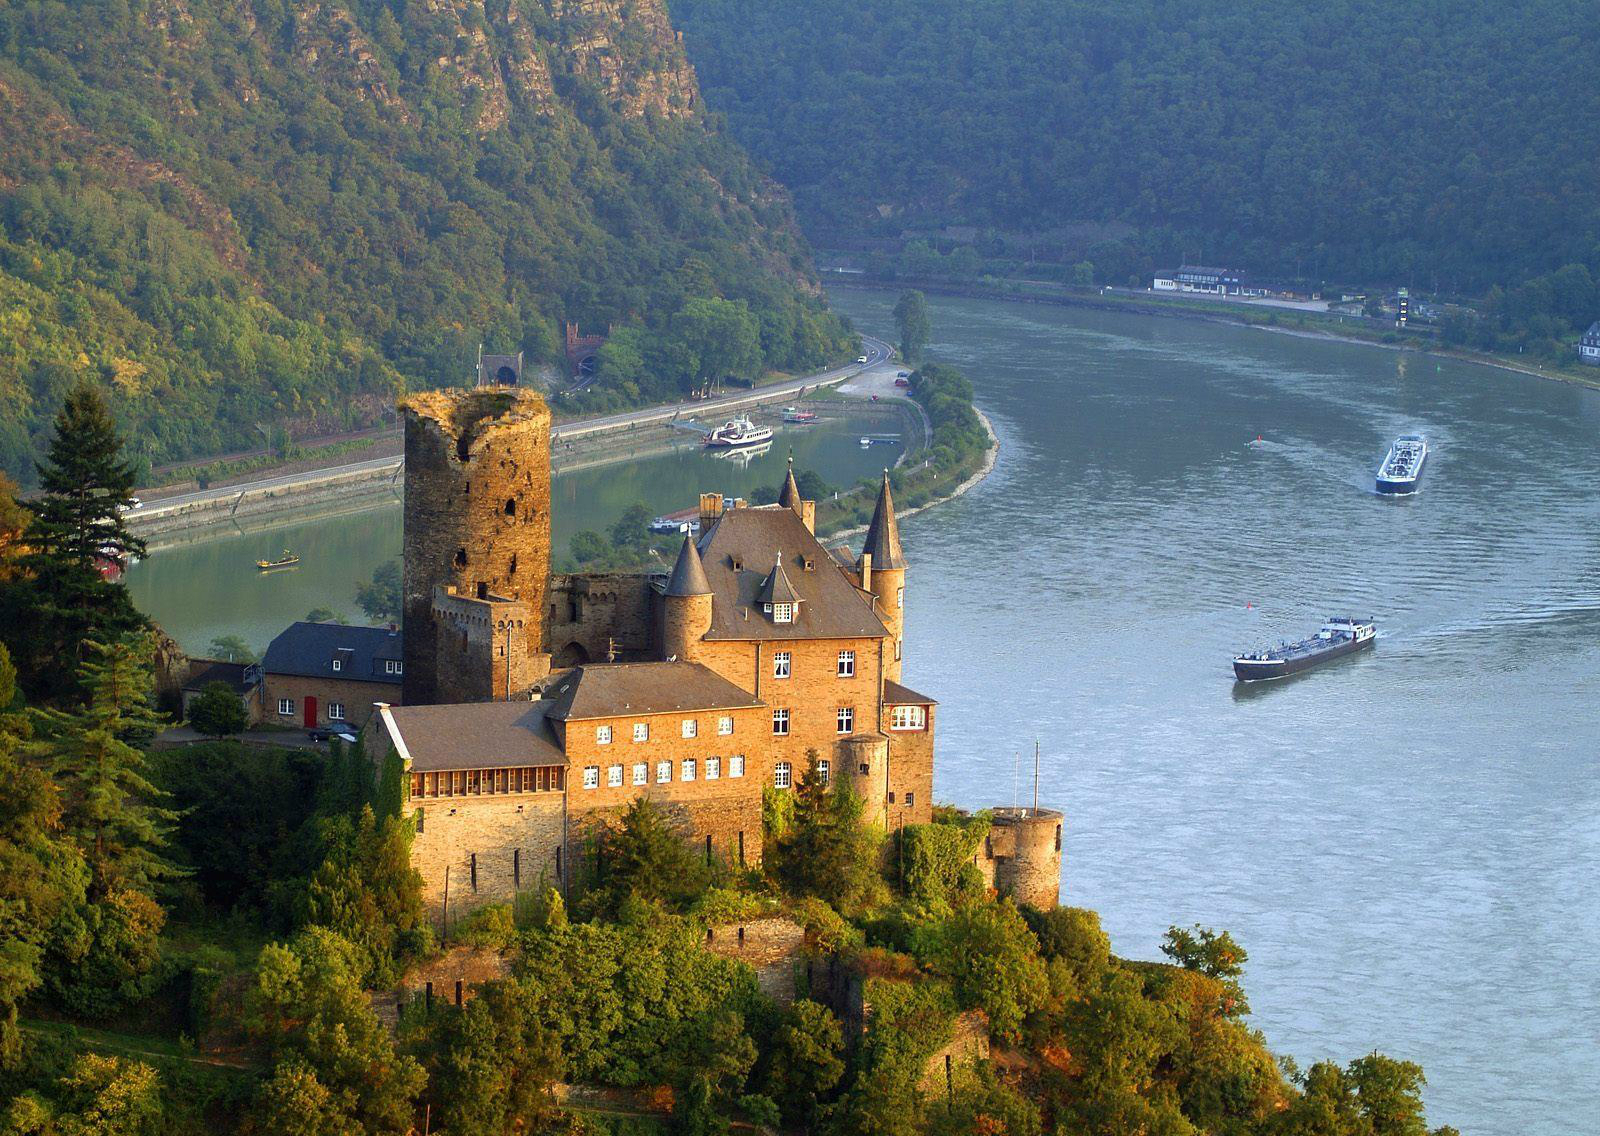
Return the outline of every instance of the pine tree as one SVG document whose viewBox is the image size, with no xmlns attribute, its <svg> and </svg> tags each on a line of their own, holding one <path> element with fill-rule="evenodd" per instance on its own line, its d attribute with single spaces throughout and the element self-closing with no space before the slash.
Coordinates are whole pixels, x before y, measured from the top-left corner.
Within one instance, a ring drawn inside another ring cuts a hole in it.
<svg viewBox="0 0 1600 1136">
<path fill-rule="evenodd" d="M 70 391 L 55 424 L 56 430 L 45 461 L 38 465 L 43 493 L 32 504 L 17 578 L 0 588 L 0 631 L 19 667 L 25 692 L 36 701 L 57 701 L 74 692 L 72 667 L 61 663 L 85 658 L 84 642 L 92 639 L 107 642 L 149 626 L 120 584 L 105 578 L 102 570 L 111 562 L 124 564 L 146 552 L 144 543 L 127 530 L 122 511 L 130 504 L 135 481 L 134 467 L 123 459 L 115 425 L 102 395 L 92 385 L 81 383 Z"/>
<path fill-rule="evenodd" d="M 46 738 L 42 747 L 62 799 L 64 830 L 75 839 L 91 867 L 90 899 L 97 902 L 113 890 L 130 889 L 147 893 L 155 882 L 179 872 L 161 853 L 177 814 L 159 803 L 167 796 L 145 777 L 146 755 L 139 749 L 164 723 L 150 705 L 152 643 L 148 634 L 133 634 L 110 644 L 88 641 L 89 658 L 79 669 L 79 681 L 87 697 L 82 710 L 39 712 Z"/>
</svg>

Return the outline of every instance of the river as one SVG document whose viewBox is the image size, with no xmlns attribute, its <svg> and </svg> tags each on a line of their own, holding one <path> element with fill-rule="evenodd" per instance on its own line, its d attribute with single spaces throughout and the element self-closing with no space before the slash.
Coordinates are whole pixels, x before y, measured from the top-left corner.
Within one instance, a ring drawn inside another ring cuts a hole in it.
<svg viewBox="0 0 1600 1136">
<path fill-rule="evenodd" d="M 1003 443 L 997 470 L 968 495 L 907 521 L 907 682 L 941 699 L 937 797 L 970 806 L 1028 800 L 1034 739 L 1042 743 L 1044 800 L 1067 811 L 1063 900 L 1098 910 L 1119 953 L 1152 959 L 1169 924 L 1228 928 L 1251 954 L 1245 978 L 1255 1022 L 1275 1049 L 1300 1061 L 1347 1060 L 1377 1049 L 1424 1065 L 1430 1122 L 1497 1136 L 1593 1131 L 1600 1126 L 1600 964 L 1594 952 L 1600 872 L 1600 392 L 1456 362 L 1236 326 L 1020 304 L 932 298 L 933 356 L 964 368 Z M 1267 687 L 1235 688 L 1227 663 L 1235 650 L 1303 635 L 1329 613 L 1377 616 L 1382 634 L 1374 651 Z M 1403 501 L 1376 496 L 1371 475 L 1393 437 L 1416 428 L 1432 443 L 1423 492 Z M 865 330 L 888 336 L 894 294 L 841 288 L 831 298 Z"/>
<path fill-rule="evenodd" d="M 1280 1054 L 1344 1062 L 1375 1049 L 1425 1066 L 1429 1121 L 1488 1136 L 1542 1136 L 1600 1128 L 1600 964 L 1594 952 L 1600 872 L 1600 444 L 1600 393 L 1467 364 L 1229 325 L 1001 302 L 931 298 L 935 356 L 965 368 L 1003 443 L 997 469 L 967 495 L 907 520 L 907 682 L 940 699 L 938 797 L 970 807 L 1028 799 L 1033 742 L 1042 744 L 1044 801 L 1067 812 L 1063 900 L 1098 910 L 1120 954 L 1152 959 L 1169 924 L 1227 927 L 1247 949 L 1251 1019 Z M 136 598 L 192 648 L 235 629 L 256 644 L 318 603 L 354 613 L 353 585 L 399 549 L 399 513 L 394 506 L 352 517 L 160 553 L 130 574 Z M 683 506 L 700 488 L 744 491 L 779 478 L 777 450 L 743 474 L 689 452 L 557 478 L 556 537 L 604 526 L 636 498 L 659 510 Z M 1236 689 L 1227 663 L 1233 651 L 1303 634 L 1330 613 L 1376 616 L 1383 631 L 1375 651 L 1265 688 Z M 1376 497 L 1371 475 L 1391 439 L 1416 428 L 1433 444 L 1423 493 L 1404 501 Z M 840 485 L 882 462 L 844 429 L 810 436 L 839 448 L 815 464 Z M 838 288 L 832 298 L 867 331 L 888 335 L 894 293 Z M 309 555 L 301 570 L 261 579 L 247 563 L 286 544 Z"/>
</svg>

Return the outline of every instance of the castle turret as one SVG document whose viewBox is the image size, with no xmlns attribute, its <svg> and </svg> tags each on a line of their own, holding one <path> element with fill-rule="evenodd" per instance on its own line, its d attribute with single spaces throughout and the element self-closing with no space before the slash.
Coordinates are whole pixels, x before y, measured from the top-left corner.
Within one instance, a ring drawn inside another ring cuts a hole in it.
<svg viewBox="0 0 1600 1136">
<path fill-rule="evenodd" d="M 405 455 L 403 608 L 405 617 L 403 695 L 406 704 L 502 699 L 519 694 L 548 671 L 548 657 L 541 653 L 543 615 L 550 570 L 550 415 L 544 400 L 534 390 L 494 387 L 420 393 L 404 401 Z"/>
<path fill-rule="evenodd" d="M 777 498 L 777 504 L 794 512 L 799 516 L 808 531 L 815 533 L 815 502 L 803 498 L 794 475 L 792 453 L 788 461 L 786 478 Z"/>
<path fill-rule="evenodd" d="M 992 810 L 992 827 L 978 855 L 978 867 L 987 882 L 1002 894 L 1011 896 L 1019 903 L 1043 910 L 1055 907 L 1060 901 L 1063 815 L 1058 811 L 1040 808 L 1001 807 Z"/>
<path fill-rule="evenodd" d="M 872 519 L 864 539 L 858 570 L 862 587 L 875 596 L 877 612 L 892 635 L 892 644 L 885 666 L 886 676 L 895 681 L 901 679 L 904 621 L 904 591 L 906 565 L 899 537 L 888 473 L 886 469 Z"/>
<path fill-rule="evenodd" d="M 692 537 L 686 535 L 674 568 L 662 593 L 661 624 L 662 653 L 665 658 L 693 662 L 700 644 L 712 625 L 713 597 L 698 550 Z"/>
</svg>

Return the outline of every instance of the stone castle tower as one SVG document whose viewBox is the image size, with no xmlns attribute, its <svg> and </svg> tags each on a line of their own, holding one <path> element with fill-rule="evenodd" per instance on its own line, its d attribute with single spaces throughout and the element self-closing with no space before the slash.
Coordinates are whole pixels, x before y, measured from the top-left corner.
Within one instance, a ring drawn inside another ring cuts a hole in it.
<svg viewBox="0 0 1600 1136">
<path fill-rule="evenodd" d="M 549 671 L 549 657 L 541 653 L 543 614 L 550 573 L 550 413 L 540 394 L 522 388 L 491 387 L 418 393 L 404 401 L 405 455 L 403 607 L 405 617 L 403 699 L 409 705 L 497 700 L 521 694 Z"/>
<path fill-rule="evenodd" d="M 872 519 L 865 535 L 857 567 L 861 588 L 875 596 L 877 612 L 892 636 L 892 644 L 885 665 L 886 676 L 897 683 L 902 676 L 906 563 L 900 541 L 888 473 L 886 469 Z"/>
</svg>

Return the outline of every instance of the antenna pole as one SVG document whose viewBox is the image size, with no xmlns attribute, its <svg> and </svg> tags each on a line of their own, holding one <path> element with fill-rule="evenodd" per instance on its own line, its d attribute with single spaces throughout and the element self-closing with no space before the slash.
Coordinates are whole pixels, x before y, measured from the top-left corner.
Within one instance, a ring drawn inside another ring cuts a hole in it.
<svg viewBox="0 0 1600 1136">
<path fill-rule="evenodd" d="M 1033 811 L 1036 816 L 1039 810 L 1039 788 L 1040 766 L 1040 743 L 1036 737 L 1035 754 L 1034 787 L 1034 798 Z"/>
</svg>

